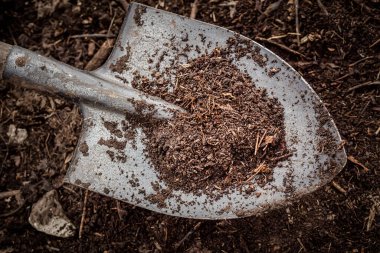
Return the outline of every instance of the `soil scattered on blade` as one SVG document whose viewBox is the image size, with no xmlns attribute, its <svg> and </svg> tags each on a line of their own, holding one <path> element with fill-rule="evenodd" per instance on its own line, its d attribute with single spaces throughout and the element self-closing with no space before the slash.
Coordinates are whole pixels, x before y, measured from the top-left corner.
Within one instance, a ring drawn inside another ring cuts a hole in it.
<svg viewBox="0 0 380 253">
<path fill-rule="evenodd" d="M 87 156 L 89 155 L 88 150 L 89 152 L 89 148 L 86 142 L 83 142 L 79 147 L 79 151 L 84 155 L 82 156 Z"/>
<path fill-rule="evenodd" d="M 145 12 L 146 14 L 146 7 L 142 6 L 138 6 L 135 11 L 134 18 L 135 21 L 138 26 L 142 26 L 144 23 L 143 19 L 142 21 L 142 16 Z"/>
<path fill-rule="evenodd" d="M 170 87 L 164 82 L 151 82 L 146 79 L 134 82 L 135 87 L 152 95 L 158 96 L 185 109 L 189 113 L 178 113 L 171 121 L 161 122 L 146 131 L 147 136 L 146 143 L 150 158 L 161 179 L 165 181 L 170 188 L 195 193 L 203 192 L 209 194 L 214 190 L 223 191 L 237 186 L 250 185 L 249 189 L 255 188 L 250 181 L 254 178 L 260 179 L 262 174 L 271 174 L 272 170 L 279 161 L 278 157 L 288 153 L 285 140 L 283 108 L 277 99 L 268 97 L 265 89 L 256 88 L 248 74 L 244 74 L 233 65 L 226 51 L 222 49 L 215 49 L 211 54 L 202 56 L 178 67 L 177 76 L 174 87 Z M 263 183 L 271 179 L 271 175 L 266 175 Z"/>
</svg>

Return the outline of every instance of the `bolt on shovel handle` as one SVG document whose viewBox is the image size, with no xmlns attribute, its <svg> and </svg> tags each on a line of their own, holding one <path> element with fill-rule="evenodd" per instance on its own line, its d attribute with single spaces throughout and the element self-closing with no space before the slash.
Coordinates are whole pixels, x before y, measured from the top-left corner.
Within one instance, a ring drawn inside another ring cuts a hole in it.
<svg viewBox="0 0 380 253">
<path fill-rule="evenodd" d="M 50 58 L 45 57 L 26 49 L 16 46 L 12 46 L 0 41 L 0 78 L 11 82 L 17 85 L 21 85 L 29 88 L 56 94 L 61 94 L 72 99 L 81 101 L 94 106 L 125 113 L 136 114 L 142 117 L 151 117 L 161 119 L 167 119 L 172 117 L 175 112 L 184 112 L 184 110 L 177 106 L 162 100 L 156 97 L 148 95 L 138 90 L 128 87 L 122 87 L 93 75 L 89 72 L 82 71 L 71 66 Z"/>
</svg>

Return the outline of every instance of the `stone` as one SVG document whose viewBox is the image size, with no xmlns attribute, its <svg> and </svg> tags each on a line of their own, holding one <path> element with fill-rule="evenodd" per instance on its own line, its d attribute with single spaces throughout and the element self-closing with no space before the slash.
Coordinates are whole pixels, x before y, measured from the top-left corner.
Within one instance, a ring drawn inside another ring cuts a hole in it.
<svg viewBox="0 0 380 253">
<path fill-rule="evenodd" d="M 55 236 L 65 238 L 69 237 L 74 236 L 76 228 L 72 223 L 66 216 L 58 199 L 58 194 L 55 189 L 47 192 L 44 196 L 33 205 L 29 219 L 29 223 L 37 230 L 44 233 Z"/>
</svg>

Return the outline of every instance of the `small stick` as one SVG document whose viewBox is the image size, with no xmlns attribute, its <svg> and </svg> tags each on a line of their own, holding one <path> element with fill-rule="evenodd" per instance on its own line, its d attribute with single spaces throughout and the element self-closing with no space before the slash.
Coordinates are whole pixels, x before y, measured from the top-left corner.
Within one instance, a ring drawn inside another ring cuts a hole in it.
<svg viewBox="0 0 380 253">
<path fill-rule="evenodd" d="M 376 130 L 375 135 L 378 135 L 380 132 L 380 127 Z"/>
<path fill-rule="evenodd" d="M 83 206 L 82 214 L 79 230 L 79 239 L 81 239 L 83 231 L 84 222 L 85 218 L 86 210 L 88 195 L 88 190 L 86 190 L 84 199 Z"/>
<path fill-rule="evenodd" d="M 369 170 L 365 165 L 360 162 L 355 158 L 352 156 L 348 156 L 347 159 L 353 163 L 363 168 L 365 172 L 368 172 Z"/>
<path fill-rule="evenodd" d="M 259 133 L 258 131 L 256 137 L 255 150 L 254 155 L 257 155 L 258 147 L 259 137 Z"/>
<path fill-rule="evenodd" d="M 123 218 L 127 213 L 126 211 L 121 208 L 120 201 L 116 200 L 116 209 L 120 220 L 123 220 Z"/>
<path fill-rule="evenodd" d="M 333 181 L 332 180 L 332 184 L 335 189 L 344 194 L 348 193 L 346 191 L 346 190 L 341 187 L 337 182 Z"/>
<path fill-rule="evenodd" d="M 348 65 L 350 67 L 352 67 L 358 64 L 363 61 L 373 58 L 375 58 L 373 56 L 369 56 L 364 58 L 363 58 L 355 62 Z"/>
<path fill-rule="evenodd" d="M 20 195 L 20 190 L 10 190 L 12 191 L 0 192 L 0 199 L 2 199 L 18 195 L 19 193 Z"/>
<path fill-rule="evenodd" d="M 290 157 L 293 153 L 291 152 L 289 153 L 281 156 L 274 158 L 269 159 L 272 161 L 276 161 L 280 160 L 284 158 Z"/>
<path fill-rule="evenodd" d="M 100 67 L 100 66 L 108 56 L 113 47 L 114 41 L 114 39 L 107 39 L 101 46 L 94 56 L 93 57 L 87 64 L 85 67 L 85 70 L 90 71 Z"/>
<path fill-rule="evenodd" d="M 184 239 L 182 239 L 177 243 L 175 243 L 174 248 L 175 251 L 182 245 L 184 241 L 198 229 L 202 223 L 203 222 L 199 222 L 182 238 Z"/>
<path fill-rule="evenodd" d="M 266 129 L 263 135 L 260 139 L 259 144 L 258 142 L 258 147 L 260 147 L 263 140 L 267 133 L 267 131 Z"/>
<path fill-rule="evenodd" d="M 280 48 L 285 50 L 291 53 L 302 57 L 306 59 L 310 59 L 310 58 L 301 53 L 298 52 L 284 45 L 271 40 L 269 40 L 265 38 L 259 37 L 255 37 L 255 39 L 260 41 L 264 41 L 276 46 L 280 47 Z"/>
<path fill-rule="evenodd" d="M 24 206 L 25 202 L 24 200 L 18 207 L 11 211 L 7 213 L 0 213 L 0 217 L 7 217 L 12 215 L 16 213 Z"/>
<path fill-rule="evenodd" d="M 369 48 L 371 48 L 378 44 L 380 41 L 380 37 L 379 39 L 374 42 L 374 43 L 369 46 Z"/>
<path fill-rule="evenodd" d="M 322 0 L 317 0 L 317 3 L 320 8 L 325 15 L 329 15 L 329 14 L 326 8 L 321 1 Z"/>
<path fill-rule="evenodd" d="M 80 35 L 74 35 L 68 37 L 70 38 L 113 38 L 116 36 L 113 34 L 78 34 Z"/>
<path fill-rule="evenodd" d="M 127 12 L 129 5 L 126 1 L 127 0 L 118 0 L 116 1 L 120 3 L 118 4 L 121 4 L 125 12 Z"/>
<path fill-rule="evenodd" d="M 262 163 L 256 168 L 251 172 L 254 172 L 254 174 L 249 177 L 249 178 L 245 180 L 245 182 L 249 182 L 250 181 L 258 174 L 264 172 L 263 167 L 265 170 L 266 164 L 265 166 L 265 162 Z"/>
<path fill-rule="evenodd" d="M 299 48 L 300 46 L 300 37 L 299 20 L 299 0 L 295 0 L 294 2 L 295 8 L 295 12 L 296 18 L 295 16 L 296 27 L 296 31 L 297 37 L 296 35 L 297 40 L 297 44 Z"/>
<path fill-rule="evenodd" d="M 364 83 L 360 84 L 359 84 L 348 89 L 348 92 L 350 92 L 350 91 L 358 89 L 363 87 L 367 87 L 375 85 L 380 85 L 380 81 L 371 81 L 367 82 Z"/>
<path fill-rule="evenodd" d="M 350 76 L 354 74 L 353 72 L 351 73 L 349 73 L 342 76 L 336 79 L 335 82 L 338 81 L 345 79 L 345 78 Z"/>
<path fill-rule="evenodd" d="M 306 252 L 307 251 L 305 247 L 300 238 L 297 238 L 297 240 L 301 246 L 301 250 L 302 249 Z M 301 251 L 300 249 L 299 253 Z"/>
<path fill-rule="evenodd" d="M 265 10 L 258 18 L 259 22 L 260 21 L 267 17 L 274 11 L 278 9 L 282 1 L 283 0 L 278 0 L 278 1 L 273 3 L 268 6 Z"/>
<path fill-rule="evenodd" d="M 115 11 L 115 12 L 109 26 L 107 32 L 107 34 L 111 34 L 112 25 L 113 25 L 116 15 L 117 15 L 117 11 Z"/>
<path fill-rule="evenodd" d="M 199 0 L 194 0 L 194 1 L 191 5 L 192 8 L 191 9 L 190 17 L 191 19 L 195 19 L 198 11 L 198 4 Z"/>
</svg>

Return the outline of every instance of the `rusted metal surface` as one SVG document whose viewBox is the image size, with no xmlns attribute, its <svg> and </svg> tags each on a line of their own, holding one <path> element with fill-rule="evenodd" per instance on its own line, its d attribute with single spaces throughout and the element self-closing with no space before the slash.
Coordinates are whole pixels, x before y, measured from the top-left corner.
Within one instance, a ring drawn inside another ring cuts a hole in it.
<svg viewBox="0 0 380 253">
<path fill-rule="evenodd" d="M 251 59 L 243 57 L 233 62 L 240 69 L 247 72 L 259 87 L 266 88 L 269 95 L 278 98 L 285 110 L 286 143 L 293 154 L 274 169 L 273 181 L 269 182 L 262 188 L 258 186 L 255 192 L 248 196 L 237 191 L 233 191 L 218 199 L 204 195 L 197 195 L 174 191 L 170 197 L 165 200 L 166 207 L 160 207 L 146 198 L 151 194 L 157 194 L 153 186 L 157 182 L 164 190 L 167 185 L 159 180 L 155 170 L 150 163 L 143 143 L 144 133 L 139 127 L 132 141 L 123 135 L 114 136 L 106 126 L 105 122 L 116 122 L 118 130 L 122 131 L 122 122 L 130 121 L 123 111 L 124 106 L 133 112 L 133 104 L 121 104 L 132 88 L 131 83 L 136 74 L 149 77 L 152 70 L 158 67 L 158 71 L 165 72 L 175 82 L 175 72 L 170 72 L 171 67 L 176 64 L 182 64 L 217 47 L 225 47 L 227 39 L 237 35 L 225 29 L 138 4 L 132 2 L 110 58 L 104 65 L 89 75 L 73 77 L 73 68 L 54 63 L 47 73 L 58 72 L 59 76 L 50 78 L 48 83 L 53 83 L 53 90 L 69 93 L 74 92 L 73 97 L 86 97 L 80 102 L 84 120 L 84 124 L 78 146 L 66 177 L 68 182 L 132 204 L 158 212 L 178 216 L 205 219 L 221 219 L 248 216 L 289 202 L 302 195 L 310 192 L 330 181 L 346 164 L 346 155 L 343 148 L 339 148 L 329 153 L 318 145 L 327 139 L 319 133 L 327 133 L 329 143 L 339 147 L 341 138 L 333 121 L 317 95 L 302 77 L 285 62 L 269 50 L 254 42 L 252 49 L 257 48 L 259 54 L 265 58 L 267 64 L 264 66 Z M 7 68 L 7 75 L 14 78 L 21 73 L 23 79 L 33 79 L 33 83 L 46 82 L 43 73 L 30 77 L 31 73 L 39 73 L 42 66 L 37 65 L 32 67 L 34 61 L 19 61 L 17 67 L 17 58 L 26 56 L 28 60 L 37 57 L 16 48 L 10 60 L 15 64 Z M 102 93 L 112 92 L 107 103 L 99 101 L 88 95 L 88 89 Z M 113 140 L 122 145 L 117 148 L 99 144 L 103 140 Z M 113 66 L 120 62 L 126 67 L 115 71 Z M 110 152 L 119 155 L 122 159 L 111 159 Z M 63 86 L 67 90 L 61 91 Z M 69 80 L 67 75 L 72 75 Z"/>
</svg>

